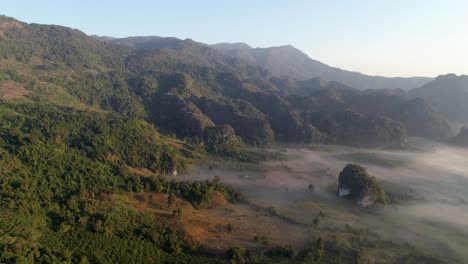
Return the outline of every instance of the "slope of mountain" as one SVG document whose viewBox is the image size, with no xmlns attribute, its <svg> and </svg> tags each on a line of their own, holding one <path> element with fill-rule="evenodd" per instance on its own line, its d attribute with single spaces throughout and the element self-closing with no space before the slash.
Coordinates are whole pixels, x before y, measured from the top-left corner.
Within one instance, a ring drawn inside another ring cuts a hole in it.
<svg viewBox="0 0 468 264">
<path fill-rule="evenodd" d="M 313 80 L 307 82 L 309 89 L 287 89 L 292 94 L 288 96 L 290 101 L 301 110 L 305 120 L 308 120 L 318 128 L 333 134 L 341 134 L 340 126 L 335 128 L 336 132 L 330 131 L 330 126 L 323 127 L 323 123 L 328 125 L 331 121 L 322 122 L 336 115 L 336 111 L 351 110 L 355 114 L 349 114 L 341 120 L 343 124 L 355 117 L 361 116 L 366 117 L 368 126 L 379 124 L 379 129 L 368 131 L 370 135 L 364 136 L 361 130 L 359 134 L 370 141 L 385 142 L 393 146 L 403 146 L 406 140 L 404 134 L 412 136 L 422 136 L 435 139 L 445 139 L 452 136 L 451 128 L 444 118 L 421 99 L 412 99 L 400 90 L 372 90 L 360 91 L 337 83 Z M 403 125 L 401 128 L 391 122 L 395 121 Z M 383 123 L 382 117 L 390 119 Z M 301 87 L 305 82 L 301 82 L 297 87 Z M 308 92 L 308 96 L 304 96 L 304 90 Z M 345 140 L 341 138 L 338 142 Z M 367 125 L 362 124 L 361 128 Z"/>
<path fill-rule="evenodd" d="M 217 49 L 191 40 L 179 40 L 174 38 L 138 37 L 119 39 L 90 37 L 78 31 L 57 26 L 29 25 L 18 22 L 16 27 L 4 26 L 4 38 L 0 45 L 5 58 L 13 63 L 4 64 L 4 79 L 23 83 L 30 93 L 29 98 L 37 97 L 58 103 L 94 107 L 119 113 L 129 117 L 145 118 L 166 133 L 173 133 L 181 137 L 202 139 L 206 127 L 228 124 L 232 126 L 237 134 L 246 142 L 252 144 L 268 144 L 276 140 L 282 142 L 329 142 L 373 147 L 394 146 L 403 146 L 405 141 L 405 129 L 398 124 L 403 119 L 388 109 L 384 111 L 374 111 L 379 105 L 371 105 L 372 100 L 357 90 L 336 82 L 328 82 L 321 79 L 298 81 L 291 78 L 270 77 L 270 73 L 257 65 L 252 65 L 246 60 L 225 55 Z M 360 135 L 385 133 L 384 140 L 368 140 L 373 144 L 365 144 L 366 136 L 361 140 L 335 139 L 336 131 L 322 131 L 316 127 L 322 123 L 305 117 L 305 113 L 313 111 L 317 115 L 328 116 L 332 111 L 340 111 L 350 107 L 358 115 L 349 115 L 356 118 L 357 126 L 347 126 L 356 133 L 338 133 L 344 137 L 355 138 Z M 409 130 L 410 134 L 440 138 L 445 133 L 439 131 L 429 134 L 416 128 Z M 300 108 L 294 97 L 301 96 L 310 102 L 307 108 Z M 376 122 L 376 113 L 397 122 Z M 404 126 L 411 127 L 411 118 L 405 118 Z M 425 118 L 416 125 L 420 125 L 436 118 Z M 389 104 L 397 110 L 402 101 Z M 381 97 L 396 97 L 392 94 L 383 93 Z M 430 116 L 429 108 L 420 112 Z M 365 124 L 369 122 L 373 123 L 372 128 Z M 362 134 L 365 127 L 371 130 Z M 66 97 L 70 102 L 60 102 Z"/>
<path fill-rule="evenodd" d="M 340 82 L 347 85 L 361 90 L 370 89 L 398 89 L 409 90 L 420 86 L 431 81 L 431 78 L 421 77 L 399 78 L 392 78 L 377 76 L 371 76 L 356 72 L 352 72 L 333 67 L 312 59 L 301 51 L 290 45 L 266 48 L 253 48 L 243 43 L 237 43 L 233 44 L 225 43 L 211 45 L 213 47 L 229 56 L 242 59 L 253 65 L 258 65 L 270 71 L 272 75 L 278 77 L 287 76 L 297 80 L 305 80 L 318 77 L 326 80 Z"/>
<path fill-rule="evenodd" d="M 326 81 L 320 78 L 314 78 L 306 80 L 296 80 L 290 77 L 276 77 L 267 69 L 258 68 L 256 61 L 246 56 L 232 56 L 219 51 L 219 45 L 215 45 L 215 49 L 210 49 L 210 46 L 190 40 L 180 40 L 172 38 L 148 37 L 133 37 L 122 39 L 113 39 L 112 43 L 118 43 L 131 47 L 139 47 L 145 54 L 154 53 L 158 54 L 170 50 L 199 57 L 193 61 L 204 61 L 208 57 L 217 62 L 216 68 L 225 71 L 236 72 L 236 74 L 223 74 L 215 80 L 215 86 L 222 87 L 221 93 L 225 96 L 249 101 L 269 118 L 272 112 L 267 109 L 272 105 L 273 98 L 278 97 L 283 104 L 288 104 L 294 96 L 303 96 L 315 98 L 315 103 L 309 106 L 316 106 L 314 112 L 325 113 L 329 108 L 335 111 L 348 107 L 361 114 L 372 116 L 377 114 L 390 117 L 396 121 L 403 122 L 409 129 L 408 134 L 426 136 L 440 139 L 451 135 L 450 128 L 444 120 L 426 104 L 419 104 L 415 101 L 403 104 L 407 101 L 406 94 L 402 89 L 381 90 L 375 89 L 361 93 L 350 87 L 334 81 Z M 292 139 L 301 141 L 318 142 L 327 141 L 324 133 L 317 134 L 316 125 L 304 120 L 300 122 L 301 116 L 294 117 L 296 123 L 308 123 L 301 125 L 290 125 L 284 126 L 279 120 L 270 118 L 270 124 L 280 141 L 287 141 Z M 399 113 L 405 109 L 413 107 L 418 108 L 425 108 L 418 111 L 421 115 L 418 119 Z M 337 108 L 335 100 L 342 101 L 340 97 L 343 92 L 349 95 L 345 98 L 354 98 L 355 102 L 349 100 Z M 237 49 L 247 51 L 252 50 L 247 45 L 240 43 L 232 45 Z M 300 114 L 303 109 L 297 109 L 296 101 L 288 108 Z M 266 104 L 260 105 L 261 101 L 257 99 L 269 95 Z M 311 131 L 299 134 L 295 132 L 300 128 L 305 131 L 309 130 L 310 125 L 314 127 Z M 380 97 L 380 104 L 373 104 L 377 96 Z M 339 140 L 343 142 L 358 142 L 351 140 Z M 250 139 L 248 142 L 252 143 L 258 141 Z M 330 143 L 337 141 L 329 139 Z M 377 109 L 386 106 L 385 109 Z M 277 64 L 282 64 L 281 60 Z M 384 102 L 389 99 L 389 103 Z M 216 88 L 213 92 L 217 92 Z M 314 135 L 311 139 L 310 135 Z"/>
<path fill-rule="evenodd" d="M 458 76 L 454 74 L 450 74 L 446 75 L 441 75 L 431 82 L 421 87 L 413 89 L 408 93 L 414 97 L 418 97 L 423 99 L 431 105 L 449 120 L 455 123 L 468 123 L 468 76 L 464 75 Z"/>
</svg>

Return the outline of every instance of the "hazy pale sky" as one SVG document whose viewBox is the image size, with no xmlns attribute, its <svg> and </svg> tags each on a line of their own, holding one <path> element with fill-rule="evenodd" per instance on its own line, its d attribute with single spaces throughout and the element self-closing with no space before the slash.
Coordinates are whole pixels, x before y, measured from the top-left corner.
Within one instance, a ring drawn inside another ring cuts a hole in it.
<svg viewBox="0 0 468 264">
<path fill-rule="evenodd" d="M 79 29 L 86 33 L 119 37 L 142 35 L 172 36 L 180 38 L 191 38 L 197 41 L 208 43 L 229 42 L 244 42 L 254 47 L 264 47 L 290 44 L 302 50 L 312 58 L 333 66 L 373 75 L 394 76 L 434 76 L 447 73 L 468 74 L 468 0 L 348 0 L 337 1 L 289 0 L 238 0 L 232 1 L 212 0 L 174 1 L 144 0 L 121 1 L 117 0 L 52 0 L 48 1 L 32 0 L 15 0 L 1 2 L 0 13 L 30 23 L 57 24 Z"/>
</svg>

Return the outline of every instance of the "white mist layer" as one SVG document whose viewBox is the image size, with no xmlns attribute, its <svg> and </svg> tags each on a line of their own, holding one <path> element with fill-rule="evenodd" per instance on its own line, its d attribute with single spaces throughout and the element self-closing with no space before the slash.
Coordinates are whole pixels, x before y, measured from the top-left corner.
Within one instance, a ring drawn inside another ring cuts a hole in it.
<svg viewBox="0 0 468 264">
<path fill-rule="evenodd" d="M 417 141 L 419 150 L 393 151 L 358 149 L 338 146 L 292 147 L 285 149 L 273 149 L 269 151 L 285 154 L 287 160 L 269 161 L 261 164 L 266 171 L 263 176 L 257 171 L 216 168 L 210 169 L 206 166 L 197 166 L 190 172 L 181 176 L 181 180 L 198 180 L 211 179 L 216 175 L 220 176 L 223 182 L 235 186 L 251 200 L 255 203 L 264 206 L 273 206 L 282 214 L 309 225 L 321 210 L 327 213 L 325 224 L 330 227 L 341 228 L 347 224 L 357 228 L 370 229 L 377 232 L 387 239 L 413 244 L 444 253 L 450 252 L 460 259 L 468 259 L 468 252 L 464 249 L 468 244 L 468 150 L 431 142 Z M 386 191 L 393 194 L 409 196 L 397 205 L 389 205 L 370 211 L 361 211 L 336 196 L 338 174 L 347 163 L 357 163 L 365 166 L 371 175 L 376 177 Z M 363 153 L 370 159 L 354 159 Z M 309 184 L 313 185 L 314 192 L 309 191 Z"/>
</svg>

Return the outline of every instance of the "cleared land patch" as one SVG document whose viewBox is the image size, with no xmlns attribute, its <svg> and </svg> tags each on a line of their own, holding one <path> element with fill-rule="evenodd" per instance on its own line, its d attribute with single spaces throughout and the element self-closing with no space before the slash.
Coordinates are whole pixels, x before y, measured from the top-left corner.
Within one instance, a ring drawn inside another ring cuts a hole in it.
<svg viewBox="0 0 468 264">
<path fill-rule="evenodd" d="M 22 84 L 14 81 L 8 80 L 0 82 L 0 99 L 10 100 L 13 99 L 20 99 L 29 94 L 30 92 L 24 88 Z"/>
<path fill-rule="evenodd" d="M 276 217 L 272 217 L 245 204 L 233 204 L 227 201 L 222 194 L 216 193 L 213 198 L 212 208 L 203 209 L 196 209 L 187 201 L 177 198 L 177 206 L 181 208 L 182 212 L 180 217 L 173 216 L 173 211 L 176 207 L 168 208 L 168 199 L 166 194 L 154 193 L 147 192 L 130 195 L 114 195 L 113 198 L 131 205 L 139 211 L 153 213 L 180 227 L 182 231 L 186 234 L 187 238 L 197 242 L 205 246 L 211 251 L 222 253 L 229 248 L 235 245 L 242 246 L 248 248 L 261 248 L 267 245 L 283 245 L 287 244 L 301 247 L 305 245 L 307 241 L 308 229 L 304 226 L 289 223 Z"/>
</svg>

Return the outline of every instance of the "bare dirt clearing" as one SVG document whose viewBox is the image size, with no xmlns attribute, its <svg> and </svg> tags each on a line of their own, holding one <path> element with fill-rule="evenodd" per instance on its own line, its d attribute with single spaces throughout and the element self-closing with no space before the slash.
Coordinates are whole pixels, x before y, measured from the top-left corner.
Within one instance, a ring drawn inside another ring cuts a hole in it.
<svg viewBox="0 0 468 264">
<path fill-rule="evenodd" d="M 4 81 L 0 82 L 0 99 L 8 100 L 15 99 L 20 99 L 29 94 L 30 92 L 24 88 L 22 84 L 14 81 L 8 80 L 9 81 Z"/>
<path fill-rule="evenodd" d="M 255 236 L 264 236 L 269 243 L 283 245 L 288 244 L 300 247 L 306 245 L 309 228 L 301 225 L 292 224 L 278 218 L 266 215 L 244 204 L 233 204 L 229 202 L 219 193 L 215 194 L 213 200 L 213 207 L 206 209 L 196 209 L 189 202 L 179 199 L 176 200 L 182 210 L 182 214 L 180 218 L 171 216 L 173 209 L 168 207 L 167 194 L 145 193 L 140 193 L 131 196 L 125 195 L 115 195 L 113 198 L 131 205 L 141 212 L 151 212 L 172 222 L 183 230 L 188 238 L 205 245 L 208 249 L 216 252 L 223 253 L 227 249 L 235 245 L 242 246 L 248 248 L 260 248 L 264 247 L 261 242 L 254 239 Z"/>
</svg>

